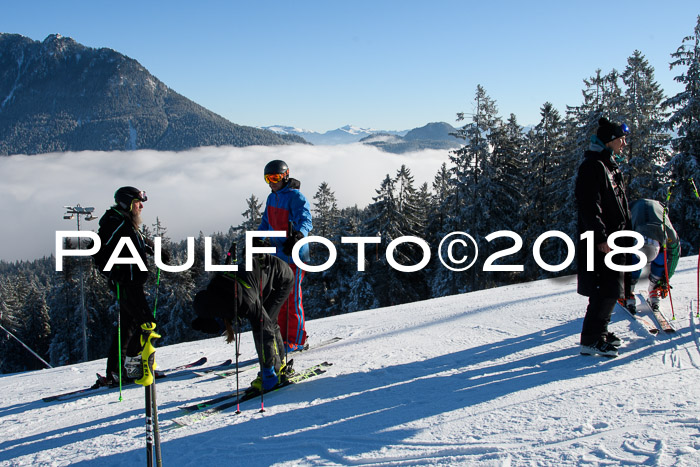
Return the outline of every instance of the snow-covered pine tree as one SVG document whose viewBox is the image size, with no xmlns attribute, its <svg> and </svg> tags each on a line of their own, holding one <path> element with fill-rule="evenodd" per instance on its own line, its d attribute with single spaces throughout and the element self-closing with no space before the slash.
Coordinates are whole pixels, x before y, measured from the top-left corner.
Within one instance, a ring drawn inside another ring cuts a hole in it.
<svg viewBox="0 0 700 467">
<path fill-rule="evenodd" d="M 609 120 L 623 122 L 626 120 L 627 101 L 620 86 L 620 73 L 614 69 L 603 77 L 603 102 L 604 114 Z"/>
<path fill-rule="evenodd" d="M 366 273 L 366 279 L 370 280 L 381 306 L 405 303 L 417 300 L 426 293 L 426 285 L 421 272 L 405 273 L 398 271 L 388 263 L 385 256 L 389 243 L 401 237 L 415 235 L 418 228 L 415 223 L 415 207 L 413 179 L 408 169 L 402 168 L 393 179 L 387 174 L 379 189 L 373 203 L 368 208 L 369 218 L 363 227 L 363 236 L 381 236 L 381 241 L 375 261 L 371 261 Z M 422 257 L 422 251 L 418 246 L 411 243 L 404 243 L 394 250 L 393 258 L 401 265 L 412 265 L 418 263 Z M 400 194 L 397 186 L 402 185 Z"/>
<path fill-rule="evenodd" d="M 627 162 L 622 168 L 626 176 L 629 200 L 644 198 L 661 199 L 659 193 L 661 173 L 661 167 L 667 163 L 670 157 L 668 150 L 669 136 L 664 130 L 665 121 L 667 117 L 661 106 L 664 99 L 663 92 L 654 77 L 654 70 L 640 51 L 635 50 L 632 56 L 627 59 L 628 64 L 621 76 L 626 86 L 625 95 L 625 122 L 629 125 L 631 133 L 627 140 Z"/>
<path fill-rule="evenodd" d="M 305 311 L 307 318 L 315 318 L 328 316 L 336 305 L 335 294 L 337 288 L 341 287 L 342 280 L 338 275 L 338 264 L 337 260 L 333 267 L 321 272 L 306 273 L 304 296 Z M 337 253 L 340 248 L 340 241 L 337 237 L 339 214 L 336 197 L 327 182 L 322 182 L 314 196 L 314 200 L 312 208 L 313 216 L 313 234 L 324 238 L 334 243 Z M 312 263 L 316 265 L 323 264 L 329 259 L 329 251 L 323 246 L 313 246 Z"/>
<path fill-rule="evenodd" d="M 570 164 L 565 157 L 564 146 L 565 135 L 563 124 L 559 112 L 547 101 L 540 109 L 541 120 L 529 134 L 529 147 L 530 151 L 527 182 L 524 192 L 528 193 L 529 205 L 525 212 L 527 229 L 524 239 L 526 245 L 533 245 L 539 236 L 551 230 L 564 230 L 571 212 L 564 209 L 567 204 L 568 192 L 568 180 L 575 164 Z M 551 239 L 543 243 L 540 253 L 543 260 L 549 264 L 560 264 L 566 257 L 568 250 L 561 240 Z M 528 256 L 527 269 L 533 278 L 545 277 L 547 272 L 535 264 L 533 256 Z"/>
<path fill-rule="evenodd" d="M 365 248 L 364 271 L 358 271 L 358 254 L 356 245 L 343 245 L 338 251 L 338 258 L 333 269 L 335 279 L 328 293 L 330 300 L 334 303 L 328 313 L 336 314 L 376 308 L 381 305 L 374 290 L 374 284 L 370 276 L 370 263 L 378 264 L 379 254 L 378 244 Z M 337 230 L 339 238 L 361 236 L 367 209 L 361 210 L 355 207 L 341 209 Z"/>
<path fill-rule="evenodd" d="M 486 243 L 483 238 L 491 233 L 494 221 L 492 210 L 495 206 L 495 200 L 499 188 L 495 182 L 498 177 L 497 172 L 492 165 L 491 157 L 492 149 L 490 136 L 501 123 L 495 101 L 490 98 L 482 86 L 478 84 L 474 99 L 474 111 L 471 115 L 471 122 L 458 129 L 456 135 L 467 143 L 461 148 L 451 152 L 453 193 L 444 205 L 448 216 L 444 230 L 446 234 L 457 231 L 464 231 L 471 234 L 476 241 L 481 253 Z M 434 290 L 463 291 L 477 290 L 487 283 L 490 278 L 485 274 L 480 274 L 485 256 L 480 254 L 477 263 L 464 273 L 451 272 L 435 276 Z M 465 120 L 465 113 L 457 113 L 457 121 Z"/>
<path fill-rule="evenodd" d="M 240 227 L 241 227 L 243 231 L 252 231 L 257 230 L 262 218 L 263 203 L 252 193 L 250 197 L 246 201 L 247 209 L 242 213 L 244 220 Z"/>
<path fill-rule="evenodd" d="M 17 335 L 20 330 L 22 325 L 20 316 L 22 305 L 26 295 L 26 285 L 23 279 L 17 274 L 0 276 L 0 323 L 8 332 Z M 0 373 L 18 372 L 26 369 L 26 364 L 27 360 L 20 345 L 5 332 L 0 331 Z"/>
<path fill-rule="evenodd" d="M 333 236 L 338 220 L 339 211 L 335 194 L 330 188 L 327 182 L 322 182 L 314 196 L 313 213 L 314 234 L 329 239 Z"/>
<path fill-rule="evenodd" d="M 672 139 L 673 156 L 668 165 L 669 176 L 678 183 L 670 203 L 671 219 L 680 237 L 684 251 L 697 251 L 700 240 L 700 204 L 691 192 L 689 179 L 693 177 L 697 186 L 700 182 L 700 103 L 700 14 L 692 35 L 685 37 L 677 51 L 672 54 L 671 69 L 680 67 L 684 71 L 675 80 L 685 86 L 684 90 L 669 98 L 664 105 L 673 111 L 668 122 L 670 128 L 678 135 Z"/>
<path fill-rule="evenodd" d="M 46 299 L 46 289 L 42 287 L 35 281 L 30 281 L 28 285 L 26 294 L 19 315 L 20 328 L 16 332 L 17 337 L 21 340 L 31 349 L 43 358 L 47 356 L 50 343 L 51 327 L 50 328 L 49 308 Z M 41 369 L 45 367 L 43 363 L 31 355 L 26 355 L 27 351 L 22 349 L 20 353 L 25 357 L 23 361 L 27 362 L 25 369 L 30 370 Z"/>
<path fill-rule="evenodd" d="M 425 213 L 420 211 L 418 191 L 414 188 L 414 178 L 410 170 L 406 165 L 402 165 L 398 171 L 394 180 L 394 185 L 396 189 L 396 199 L 399 211 L 401 215 L 399 219 L 401 224 L 401 231 L 406 235 L 422 236 L 425 228 L 424 219 Z"/>
<path fill-rule="evenodd" d="M 446 163 L 443 163 L 433 179 L 432 190 L 434 194 L 434 198 L 433 203 L 435 211 L 435 216 L 430 216 L 428 222 L 428 235 L 432 237 L 433 235 L 438 233 L 445 222 L 445 214 L 443 208 L 448 199 L 453 194 L 455 187 L 451 180 L 451 174 Z"/>
<path fill-rule="evenodd" d="M 424 182 L 415 192 L 415 200 L 414 202 L 416 210 L 416 225 L 420 226 L 420 230 L 419 235 L 428 242 L 428 237 L 427 226 L 430 219 L 437 214 L 437 207 L 435 203 L 435 198 L 428 186 L 427 182 Z"/>
<path fill-rule="evenodd" d="M 596 133 L 600 117 L 605 116 L 610 120 L 618 121 L 625 116 L 621 113 L 626 109 L 618 97 L 622 94 L 612 76 L 618 76 L 616 72 L 604 76 L 599 68 L 592 77 L 583 80 L 585 87 L 582 91 L 583 103 L 578 106 L 567 106 L 567 120 L 574 124 L 566 126 L 576 132 L 567 134 L 567 140 L 580 154 L 578 159 L 582 159 L 583 151 L 589 147 L 591 135 Z"/>
<path fill-rule="evenodd" d="M 78 262 L 85 259 L 84 257 L 68 257 L 63 259 L 63 272 L 56 272 L 56 287 L 47 298 L 50 310 L 50 322 L 52 331 L 51 342 L 49 347 L 50 363 L 54 365 L 63 365 L 81 361 L 83 356 L 82 319 L 79 278 L 80 270 Z M 75 248 L 72 239 L 66 237 L 63 248 L 67 250 Z M 83 268 L 84 273 L 88 268 Z"/>
<path fill-rule="evenodd" d="M 523 214 L 526 210 L 530 200 L 525 187 L 525 181 L 528 176 L 525 158 L 526 146 L 522 128 L 518 123 L 515 115 L 511 114 L 506 123 L 495 126 L 489 137 L 492 149 L 491 161 L 492 173 L 492 183 L 497 188 L 493 194 L 493 199 L 490 209 L 491 214 L 490 233 L 504 230 L 514 232 L 524 237 L 526 223 L 523 222 Z M 523 275 L 519 273 L 505 272 L 490 273 L 493 282 L 498 284 L 505 283 L 511 283 L 522 280 Z M 527 255 L 526 249 L 522 249 L 515 254 L 502 259 L 498 264 L 523 264 Z M 501 238 L 489 242 L 489 251 L 495 251 L 510 247 L 514 244 L 511 239 Z"/>
</svg>

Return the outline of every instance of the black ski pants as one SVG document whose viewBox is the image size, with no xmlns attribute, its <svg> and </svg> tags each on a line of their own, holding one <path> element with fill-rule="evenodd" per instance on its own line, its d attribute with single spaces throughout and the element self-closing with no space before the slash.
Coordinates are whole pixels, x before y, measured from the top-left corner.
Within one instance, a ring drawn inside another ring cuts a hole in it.
<svg viewBox="0 0 700 467">
<path fill-rule="evenodd" d="M 125 356 L 136 356 L 141 350 L 140 338 L 141 332 L 141 324 L 154 321 L 147 302 L 142 285 L 119 284 L 119 324 L 115 330 L 107 359 L 107 379 L 111 378 L 115 375 L 119 377 L 119 350 L 121 350 L 121 363 L 123 368 Z M 121 333 L 121 349 L 119 349 L 119 333 Z M 122 370 L 122 379 L 126 375 Z"/>
<path fill-rule="evenodd" d="M 617 299 L 611 298 L 593 296 L 589 298 L 589 302 L 583 324 L 581 335 L 581 345 L 593 345 L 600 340 L 604 340 L 608 331 L 608 327 Z"/>
</svg>

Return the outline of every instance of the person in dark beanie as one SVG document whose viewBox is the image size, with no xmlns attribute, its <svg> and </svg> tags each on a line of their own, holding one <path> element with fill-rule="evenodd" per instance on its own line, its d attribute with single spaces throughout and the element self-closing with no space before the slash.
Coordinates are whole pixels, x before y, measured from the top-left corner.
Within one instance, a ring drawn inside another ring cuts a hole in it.
<svg viewBox="0 0 700 467">
<path fill-rule="evenodd" d="M 604 261 L 605 255 L 612 250 L 607 238 L 616 231 L 631 230 L 631 217 L 622 174 L 618 164 L 623 161 L 622 151 L 626 145 L 627 125 L 612 122 L 603 117 L 599 121 L 599 129 L 591 138 L 590 147 L 584 154 L 584 160 L 578 170 L 575 187 L 575 195 L 578 212 L 578 228 L 579 238 L 577 250 L 578 268 L 578 293 L 590 298 L 582 326 L 580 353 L 584 355 L 602 355 L 610 357 L 617 356 L 621 340 L 607 329 L 616 302 L 624 293 L 624 274 L 607 267 Z M 586 240 L 581 240 L 581 235 L 587 232 L 593 232 L 593 269 L 588 271 Z M 625 254 L 613 255 L 613 262 L 618 265 L 625 265 Z"/>
</svg>

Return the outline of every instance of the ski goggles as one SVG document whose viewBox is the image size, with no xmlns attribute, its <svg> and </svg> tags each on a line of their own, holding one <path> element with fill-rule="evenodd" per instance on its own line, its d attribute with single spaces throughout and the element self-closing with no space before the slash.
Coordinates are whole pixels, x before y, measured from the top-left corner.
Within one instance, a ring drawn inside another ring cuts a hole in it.
<svg viewBox="0 0 700 467">
<path fill-rule="evenodd" d="M 286 172 L 279 174 L 266 174 L 264 175 L 264 179 L 268 184 L 272 184 L 281 182 L 289 173 L 288 169 Z"/>
<path fill-rule="evenodd" d="M 621 138 L 624 137 L 629 134 L 630 131 L 628 125 L 624 123 L 621 123 L 620 125 L 613 129 L 613 139 Z"/>
<path fill-rule="evenodd" d="M 131 205 L 133 208 L 133 204 L 138 201 L 139 202 L 146 202 L 148 198 L 147 199 L 146 192 L 144 191 L 139 191 L 132 200 Z"/>
</svg>

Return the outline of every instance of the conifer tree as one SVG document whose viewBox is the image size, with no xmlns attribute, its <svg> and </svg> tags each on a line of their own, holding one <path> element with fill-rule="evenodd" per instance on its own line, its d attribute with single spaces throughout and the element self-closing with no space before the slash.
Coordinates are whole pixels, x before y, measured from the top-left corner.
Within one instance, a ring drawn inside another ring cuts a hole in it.
<svg viewBox="0 0 700 467">
<path fill-rule="evenodd" d="M 564 149 L 564 126 L 558 111 L 547 101 L 540 109 L 541 119 L 530 134 L 529 141 L 530 152 L 528 174 L 528 183 L 525 192 L 528 193 L 529 206 L 525 214 L 527 221 L 525 244 L 533 245 L 539 236 L 551 230 L 564 231 L 572 212 L 567 205 L 569 189 L 568 182 L 572 172 L 572 167 L 567 161 Z M 556 240 L 548 240 L 542 246 L 540 253 L 543 259 L 550 264 L 558 264 L 565 259 L 568 251 L 565 245 Z M 543 270 L 534 264 L 534 258 L 529 256 L 527 270 L 536 272 L 535 278 L 542 277 Z"/>
<path fill-rule="evenodd" d="M 628 181 L 627 186 L 630 200 L 642 198 L 659 198 L 659 188 L 660 168 L 668 162 L 669 156 L 667 149 L 669 138 L 664 129 L 664 123 L 667 116 L 662 110 L 661 105 L 664 99 L 663 92 L 654 77 L 654 70 L 640 51 L 635 50 L 632 56 L 627 59 L 628 64 L 621 76 L 626 86 L 625 95 L 625 122 L 630 128 L 626 150 L 628 162 L 622 167 Z"/>
<path fill-rule="evenodd" d="M 700 15 L 699 15 L 692 35 L 685 37 L 680 47 L 672 55 L 671 69 L 680 67 L 684 72 L 674 79 L 685 86 L 684 90 L 669 98 L 664 105 L 673 111 L 668 122 L 669 126 L 678 135 L 671 140 L 674 154 L 668 165 L 669 176 L 678 183 L 671 199 L 671 219 L 681 239 L 685 251 L 696 251 L 700 242 L 700 206 L 690 189 L 689 179 L 693 178 L 697 186 L 700 178 Z"/>
<path fill-rule="evenodd" d="M 326 238 L 333 236 L 333 231 L 338 221 L 339 212 L 335 195 L 326 182 L 322 182 L 314 196 L 314 203 L 313 207 L 314 217 L 314 234 Z"/>
<path fill-rule="evenodd" d="M 495 101 L 490 98 L 483 87 L 478 85 L 474 99 L 474 111 L 471 115 L 471 121 L 456 131 L 456 135 L 465 140 L 465 146 L 450 153 L 450 160 L 453 164 L 451 181 L 454 189 L 450 199 L 445 203 L 448 214 L 445 232 L 467 231 L 475 238 L 480 251 L 485 244 L 483 238 L 490 233 L 495 214 L 492 210 L 496 205 L 494 196 L 498 189 L 494 182 L 498 177 L 497 171 L 492 164 L 490 136 L 501 123 Z M 463 291 L 476 290 L 488 277 L 478 274 L 484 259 L 480 255 L 477 263 L 466 273 L 454 273 L 436 276 L 437 283 L 434 288 L 450 291 Z M 465 113 L 458 113 L 457 118 L 459 122 L 465 119 Z"/>
<path fill-rule="evenodd" d="M 247 209 L 242 214 L 244 218 L 244 221 L 241 226 L 243 231 L 253 231 L 257 229 L 262 219 L 262 213 L 263 203 L 252 193 L 251 197 L 246 200 Z"/>
<path fill-rule="evenodd" d="M 31 349 L 43 358 L 46 359 L 50 342 L 51 327 L 50 326 L 49 309 L 46 300 L 46 292 L 38 287 L 37 283 L 33 281 L 28 284 L 28 288 L 20 313 L 20 317 L 21 327 L 18 331 L 18 337 Z M 25 369 L 39 369 L 44 368 L 43 363 L 33 357 L 28 359 L 24 358 L 27 363 Z"/>
<path fill-rule="evenodd" d="M 307 318 L 316 318 L 333 314 L 340 305 L 336 300 L 336 292 L 339 287 L 343 287 L 342 282 L 338 269 L 339 264 L 337 259 L 333 267 L 324 271 L 306 274 L 306 285 L 304 295 L 307 313 Z M 340 241 L 337 235 L 338 222 L 340 214 L 337 205 L 335 194 L 326 182 L 322 182 L 314 196 L 313 213 L 314 234 L 333 242 L 337 253 L 340 247 Z M 314 247 L 312 258 L 312 264 L 325 264 L 330 255 L 325 246 Z"/>
</svg>

